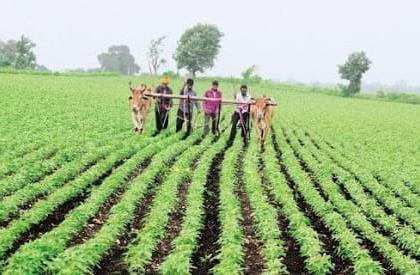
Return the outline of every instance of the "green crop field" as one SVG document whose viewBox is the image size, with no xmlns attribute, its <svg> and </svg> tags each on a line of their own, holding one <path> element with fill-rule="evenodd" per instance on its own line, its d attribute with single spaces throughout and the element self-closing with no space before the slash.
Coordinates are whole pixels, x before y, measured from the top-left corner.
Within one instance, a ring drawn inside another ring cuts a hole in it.
<svg viewBox="0 0 420 275">
<path fill-rule="evenodd" d="M 127 273 L 198 274 L 261 274 L 420 274 L 420 106 L 400 103 L 338 97 L 309 92 L 303 87 L 266 83 L 249 87 L 253 96 L 266 94 L 277 102 L 274 120 L 263 151 L 259 150 L 253 128 L 250 145 L 244 146 L 239 136 L 230 147 L 228 140 L 232 107 L 226 106 L 222 112 L 220 138 L 209 136 L 202 138 L 203 116 L 197 115 L 192 135 L 184 137 L 185 131 L 175 133 L 176 107 L 171 111 L 169 129 L 155 135 L 154 115 L 151 111 L 143 134 L 134 133 L 128 101 L 128 81 L 156 86 L 160 79 L 119 76 L 0 74 L 0 270 L 2 274 L 123 274 Z M 226 98 L 231 98 L 240 83 L 220 80 L 221 88 Z M 197 80 L 196 89 L 200 95 L 210 86 L 211 80 Z M 170 86 L 178 93 L 182 80 L 172 80 Z"/>
</svg>

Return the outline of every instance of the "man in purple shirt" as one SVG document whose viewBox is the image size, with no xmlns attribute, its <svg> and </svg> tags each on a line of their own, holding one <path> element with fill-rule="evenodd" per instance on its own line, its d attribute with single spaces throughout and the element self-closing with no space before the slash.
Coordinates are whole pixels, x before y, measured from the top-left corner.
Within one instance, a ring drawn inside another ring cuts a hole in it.
<svg viewBox="0 0 420 275">
<path fill-rule="evenodd" d="M 218 119 L 219 111 L 221 107 L 221 102 L 219 101 L 218 101 L 207 100 L 203 101 L 203 107 L 205 120 L 204 121 L 204 136 L 208 134 L 209 130 L 209 120 L 212 119 L 212 133 L 215 135 L 219 134 L 218 133 Z M 219 99 L 221 100 L 222 96 L 222 92 L 218 89 L 219 84 L 217 80 L 212 81 L 212 88 L 206 91 L 204 95 L 204 97 L 208 98 Z"/>
</svg>

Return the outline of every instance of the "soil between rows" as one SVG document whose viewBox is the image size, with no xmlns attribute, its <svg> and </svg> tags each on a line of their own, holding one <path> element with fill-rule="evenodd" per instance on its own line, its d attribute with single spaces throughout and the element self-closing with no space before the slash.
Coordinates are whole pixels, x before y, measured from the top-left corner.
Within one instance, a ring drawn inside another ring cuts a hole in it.
<svg viewBox="0 0 420 275">
<path fill-rule="evenodd" d="M 362 242 L 362 244 L 369 252 L 372 258 L 383 266 L 385 274 L 393 274 L 393 271 L 392 266 L 389 261 L 385 258 L 383 254 L 379 252 L 377 248 L 375 247 L 374 243 L 364 237 L 358 230 L 354 230 L 358 237 Z M 288 141 L 290 147 L 294 152 L 294 154 L 299 161 L 301 167 L 310 178 L 312 183 L 317 186 L 322 190 L 322 189 L 315 173 L 303 159 L 299 155 L 292 147 Z M 283 128 L 283 134 L 286 140 L 288 139 L 287 135 Z M 327 198 L 328 201 L 328 195 L 324 194 Z M 346 220 L 348 225 L 350 223 Z M 391 271 L 392 273 L 387 273 Z"/>
<path fill-rule="evenodd" d="M 196 250 L 192 257 L 192 264 L 193 268 L 192 273 L 197 274 L 209 274 L 211 268 L 217 264 L 218 260 L 214 258 L 216 256 L 220 246 L 217 241 L 220 234 L 220 222 L 218 218 L 219 198 L 220 189 L 219 188 L 219 184 L 221 164 L 224 157 L 224 153 L 227 148 L 226 148 L 214 157 L 210 166 L 209 172 L 205 186 L 204 201 L 204 207 L 205 211 L 203 219 L 203 227 L 200 232 L 200 236 Z"/>
<path fill-rule="evenodd" d="M 28 231 L 23 234 L 16 240 L 14 242 L 11 249 L 7 252 L 5 257 L 8 257 L 17 251 L 21 245 L 39 238 L 43 234 L 50 231 L 64 220 L 67 213 L 78 206 L 89 196 L 90 192 L 94 186 L 100 185 L 106 177 L 107 177 L 111 174 L 113 170 L 122 165 L 126 159 L 130 157 L 129 155 L 128 157 L 115 163 L 114 163 L 113 167 L 104 172 L 101 176 L 96 179 L 86 190 L 77 196 L 65 202 L 59 206 L 42 221 L 32 226 Z"/>
<path fill-rule="evenodd" d="M 243 174 L 243 159 L 245 154 L 246 146 L 241 151 L 239 155 L 238 160 L 236 164 L 236 186 L 235 191 L 239 199 L 241 208 L 241 214 L 242 218 L 241 223 L 243 229 L 244 239 L 243 245 L 244 259 L 244 266 L 243 266 L 245 274 L 261 274 L 264 268 L 264 260 L 261 253 L 262 243 L 257 236 L 257 232 L 254 218 L 253 217 L 253 212 L 251 207 L 249 198 L 244 189 Z"/>
<path fill-rule="evenodd" d="M 283 174 L 284 175 L 289 186 L 293 190 L 294 198 L 298 207 L 305 215 L 305 216 L 309 218 L 311 225 L 318 234 L 318 238 L 319 237 L 327 254 L 330 255 L 332 263 L 335 265 L 332 272 L 334 274 L 352 274 L 353 267 L 349 260 L 345 259 L 338 255 L 339 243 L 333 238 L 333 234 L 326 226 L 322 219 L 316 215 L 312 208 L 304 199 L 298 191 L 297 186 L 292 177 L 285 164 L 282 156 L 282 152 L 276 140 L 276 137 L 273 131 L 272 140 L 276 153 L 277 158 L 280 164 L 280 169 Z"/>
<path fill-rule="evenodd" d="M 89 220 L 87 224 L 83 229 L 83 230 L 76 235 L 74 237 L 69 243 L 69 247 L 82 243 L 93 236 L 98 231 L 108 218 L 111 208 L 120 201 L 121 197 L 124 193 L 128 187 L 130 182 L 142 173 L 145 168 L 150 164 L 151 158 L 149 158 L 142 163 L 137 166 L 124 181 L 120 185 L 112 194 L 100 208 L 94 217 Z"/>
<path fill-rule="evenodd" d="M 150 263 L 145 266 L 145 272 L 148 274 L 157 274 L 159 266 L 165 259 L 169 254 L 173 247 L 172 246 L 173 242 L 179 234 L 182 228 L 182 224 L 186 208 L 186 199 L 188 192 L 188 187 L 190 183 L 190 180 L 184 180 L 181 184 L 178 189 L 177 195 L 178 199 L 178 203 L 174 211 L 170 215 L 166 228 L 165 235 L 163 239 L 159 241 L 152 255 Z"/>
<path fill-rule="evenodd" d="M 288 219 L 283 215 L 281 207 L 276 201 L 270 189 L 269 183 L 267 177 L 264 173 L 264 162 L 260 156 L 259 163 L 259 171 L 261 175 L 262 179 L 262 184 L 264 191 L 268 198 L 270 203 L 277 209 L 277 214 L 278 218 L 277 223 L 280 230 L 281 234 L 280 238 L 284 241 L 284 246 L 285 255 L 282 260 L 282 262 L 286 267 L 287 271 L 291 274 L 307 274 L 307 272 L 301 268 L 305 266 L 305 258 L 299 254 L 299 246 L 295 240 L 289 235 L 288 229 L 289 223 Z"/>
<path fill-rule="evenodd" d="M 149 187 L 144 198 L 138 206 L 135 212 L 135 217 L 133 221 L 129 224 L 127 229 L 124 232 L 117 240 L 114 245 L 106 256 L 102 260 L 98 266 L 93 273 L 96 274 L 129 274 L 127 265 L 124 261 L 124 255 L 127 250 L 128 245 L 135 237 L 135 232 L 143 226 L 144 218 L 149 211 L 158 188 L 164 179 L 161 175 L 157 175 L 152 183 Z"/>
<path fill-rule="evenodd" d="M 144 224 L 144 218 L 150 211 L 156 193 L 159 187 L 164 181 L 168 172 L 175 162 L 178 156 L 174 156 L 171 160 L 163 171 L 155 177 L 154 182 L 149 186 L 145 196 L 135 211 L 135 217 L 121 236 L 117 240 L 115 244 L 95 269 L 93 273 L 96 274 L 129 274 L 128 267 L 124 261 L 124 255 L 127 251 L 129 244 L 133 241 L 136 236 L 136 232 L 142 228 Z M 198 139 L 194 144 L 196 145 L 200 143 L 202 139 Z"/>
</svg>

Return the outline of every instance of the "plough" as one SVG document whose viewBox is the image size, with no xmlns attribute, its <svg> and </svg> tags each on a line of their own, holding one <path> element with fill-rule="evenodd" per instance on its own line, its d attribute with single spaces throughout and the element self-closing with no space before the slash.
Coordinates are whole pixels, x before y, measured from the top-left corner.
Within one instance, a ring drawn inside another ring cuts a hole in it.
<svg viewBox="0 0 420 275">
<path fill-rule="evenodd" d="M 254 105 L 255 103 L 253 100 L 249 101 L 243 101 L 224 99 L 211 98 L 196 96 L 180 95 L 168 94 L 164 94 L 149 92 L 144 92 L 143 95 L 144 96 L 162 98 L 186 99 L 188 101 L 210 101 L 219 102 L 223 104 L 230 104 L 241 105 L 245 104 Z M 275 106 L 278 104 L 270 99 L 270 103 L 268 103 L 268 105 Z"/>
<path fill-rule="evenodd" d="M 255 105 L 255 101 L 252 99 L 249 101 L 244 101 L 232 100 L 220 98 L 212 98 L 196 96 L 183 95 L 165 94 L 150 92 L 144 92 L 143 95 L 144 96 L 156 98 L 165 98 L 184 99 L 186 100 L 188 105 L 189 105 L 191 101 L 207 101 L 220 102 L 220 104 L 228 104 L 241 105 L 248 104 L 248 110 L 251 110 L 251 105 Z M 249 141 L 250 137 L 250 123 L 251 117 L 247 121 L 247 126 L 243 125 L 241 120 L 242 125 L 247 131 L 246 136 Z M 269 102 L 266 105 L 277 106 L 277 103 L 268 98 Z M 218 129 L 220 116 L 221 108 L 219 108 L 218 113 L 217 129 Z"/>
</svg>

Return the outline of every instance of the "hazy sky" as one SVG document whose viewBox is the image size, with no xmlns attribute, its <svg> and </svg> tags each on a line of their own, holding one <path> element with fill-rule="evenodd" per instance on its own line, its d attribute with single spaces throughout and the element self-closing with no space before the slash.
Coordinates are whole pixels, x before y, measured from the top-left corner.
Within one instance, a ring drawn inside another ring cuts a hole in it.
<svg viewBox="0 0 420 275">
<path fill-rule="evenodd" d="M 350 52 L 364 49 L 373 62 L 372 68 L 366 75 L 366 82 L 378 81 L 387 84 L 406 79 L 410 85 L 420 85 L 420 0 L 269 0 L 247 1 L 151 0 L 114 0 L 0 0 L 0 40 L 16 38 L 22 34 L 29 36 L 37 45 L 36 52 L 39 62 L 54 70 L 81 67 L 98 67 L 97 55 L 113 44 L 127 44 L 143 70 L 147 70 L 146 52 L 150 39 L 167 34 L 165 56 L 172 60 L 166 68 L 174 70 L 175 65 L 171 57 L 180 36 L 185 29 L 199 22 L 216 24 L 224 34 L 221 50 L 214 68 L 207 73 L 214 75 L 238 75 L 247 66 L 256 64 L 263 76 L 284 80 L 292 79 L 303 81 L 339 82 L 337 64 L 343 63 Z"/>
</svg>

